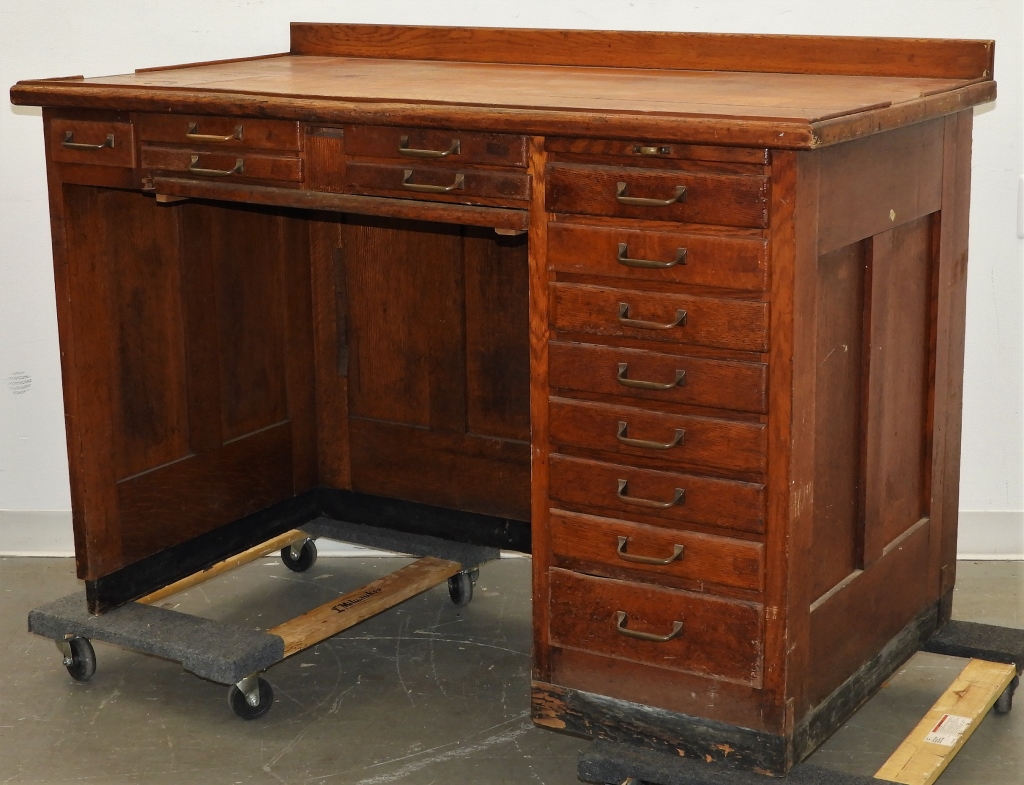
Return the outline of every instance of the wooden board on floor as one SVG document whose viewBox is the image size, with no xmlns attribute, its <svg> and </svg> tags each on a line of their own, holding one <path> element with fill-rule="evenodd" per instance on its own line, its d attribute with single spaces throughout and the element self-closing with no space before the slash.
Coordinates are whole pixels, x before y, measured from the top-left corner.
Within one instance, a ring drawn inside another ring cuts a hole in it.
<svg viewBox="0 0 1024 785">
<path fill-rule="evenodd" d="M 874 776 L 879 779 L 911 785 L 929 785 L 935 781 L 964 744 L 1016 674 L 1014 665 L 972 659 L 949 688 L 943 694 L 913 731 Z"/>
<path fill-rule="evenodd" d="M 462 570 L 460 563 L 429 557 L 423 557 L 401 569 L 387 575 L 269 630 L 284 639 L 284 657 L 305 649 L 441 583 Z"/>
</svg>

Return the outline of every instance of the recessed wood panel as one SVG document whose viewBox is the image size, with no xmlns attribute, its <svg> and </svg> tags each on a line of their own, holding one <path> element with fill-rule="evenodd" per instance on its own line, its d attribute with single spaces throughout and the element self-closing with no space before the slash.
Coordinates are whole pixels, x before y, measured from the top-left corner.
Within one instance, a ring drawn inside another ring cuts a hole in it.
<svg viewBox="0 0 1024 785">
<path fill-rule="evenodd" d="M 860 552 L 860 517 L 862 428 L 861 393 L 863 357 L 865 259 L 865 244 L 857 243 L 818 258 L 815 384 L 816 407 L 815 422 L 814 507 L 812 539 L 815 558 L 808 566 L 812 574 L 810 597 L 817 598 L 851 574 L 857 566 Z"/>
</svg>

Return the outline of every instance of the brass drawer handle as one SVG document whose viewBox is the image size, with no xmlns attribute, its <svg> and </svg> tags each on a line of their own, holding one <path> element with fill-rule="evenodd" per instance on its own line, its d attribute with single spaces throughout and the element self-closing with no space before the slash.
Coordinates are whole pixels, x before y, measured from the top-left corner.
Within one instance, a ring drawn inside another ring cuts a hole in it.
<svg viewBox="0 0 1024 785">
<path fill-rule="evenodd" d="M 74 142 L 74 135 L 72 131 L 66 131 L 62 143 L 62 147 L 73 150 L 97 150 L 105 148 L 114 148 L 114 133 L 107 134 L 105 141 L 97 144 L 81 143 Z"/>
<path fill-rule="evenodd" d="M 449 148 L 441 151 L 436 150 L 409 148 L 409 138 L 406 134 L 400 137 L 398 149 L 399 154 L 404 156 L 422 158 L 442 158 L 447 156 L 460 154 L 461 150 L 460 140 L 453 139 Z"/>
<path fill-rule="evenodd" d="M 667 383 L 654 382 L 642 380 L 629 379 L 626 375 L 628 372 L 628 363 L 618 363 L 617 380 L 623 386 L 639 389 L 665 391 L 677 386 L 685 386 L 686 374 L 685 370 L 676 370 L 675 380 L 671 382 Z"/>
<path fill-rule="evenodd" d="M 634 630 L 627 628 L 628 617 L 626 613 L 622 611 L 616 611 L 616 628 L 619 633 L 628 637 L 640 640 L 655 642 L 660 643 L 667 642 L 677 637 L 681 634 L 683 627 L 683 622 L 674 620 L 671 633 L 661 635 Z"/>
<path fill-rule="evenodd" d="M 622 479 L 618 479 L 618 484 L 617 495 L 620 500 L 631 505 L 655 509 L 668 509 L 678 504 L 685 503 L 685 489 L 676 488 L 673 499 L 667 502 L 657 501 L 628 496 L 627 480 Z"/>
<path fill-rule="evenodd" d="M 684 546 L 680 544 L 675 544 L 672 553 L 669 557 L 663 558 L 648 557 L 630 554 L 626 550 L 630 538 L 626 536 L 617 536 L 618 541 L 617 554 L 621 559 L 631 562 L 648 565 L 655 565 L 662 566 L 670 564 L 681 559 L 684 553 Z"/>
<path fill-rule="evenodd" d="M 229 176 L 235 174 L 240 174 L 244 172 L 244 162 L 242 158 L 238 158 L 234 167 L 230 170 L 224 170 L 203 168 L 198 166 L 199 160 L 199 155 L 192 155 L 188 171 L 191 173 L 210 177 Z"/>
<path fill-rule="evenodd" d="M 648 156 L 652 156 L 667 155 L 671 154 L 671 147 L 667 146 L 636 145 L 632 148 L 635 155 Z"/>
<path fill-rule="evenodd" d="M 239 124 L 232 133 L 224 136 L 203 134 L 198 133 L 198 126 L 197 122 L 190 122 L 185 136 L 190 140 L 204 142 L 227 142 L 235 140 L 241 140 L 243 133 L 243 125 Z"/>
<path fill-rule="evenodd" d="M 627 437 L 627 423 L 619 420 L 616 435 L 617 440 L 624 445 L 641 448 L 660 450 L 668 450 L 678 445 L 682 442 L 684 435 L 684 429 L 678 428 L 674 429 L 674 438 L 668 442 L 659 442 Z"/>
<path fill-rule="evenodd" d="M 661 199 L 634 197 L 626 195 L 627 183 L 620 180 L 617 184 L 615 199 L 620 203 L 625 205 L 638 206 L 668 206 L 678 202 L 685 202 L 686 194 L 686 186 L 679 185 L 675 187 L 674 195 L 668 199 Z"/>
<path fill-rule="evenodd" d="M 413 172 L 412 170 L 403 170 L 402 187 L 416 192 L 439 193 L 447 193 L 464 188 L 464 175 L 461 173 L 457 174 L 454 183 L 449 186 L 443 186 L 423 184 L 417 184 L 410 182 Z"/>
<path fill-rule="evenodd" d="M 642 329 L 659 330 L 665 330 L 686 325 L 687 313 L 686 309 L 677 309 L 676 314 L 676 318 L 671 323 L 662 323 L 643 320 L 635 319 L 629 317 L 629 307 L 628 303 L 620 302 L 618 305 L 618 320 L 623 326 Z"/>
<path fill-rule="evenodd" d="M 686 265 L 687 249 L 683 247 L 678 248 L 674 260 L 670 261 L 662 261 L 630 258 L 628 255 L 628 243 L 618 243 L 617 261 L 622 265 L 635 268 L 666 269 L 679 265 Z"/>
</svg>

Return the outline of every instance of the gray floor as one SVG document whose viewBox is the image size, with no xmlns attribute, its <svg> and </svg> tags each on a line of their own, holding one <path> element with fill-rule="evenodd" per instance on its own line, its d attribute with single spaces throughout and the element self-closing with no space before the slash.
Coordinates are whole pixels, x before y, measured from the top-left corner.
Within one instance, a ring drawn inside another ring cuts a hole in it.
<svg viewBox="0 0 1024 785">
<path fill-rule="evenodd" d="M 178 665 L 97 643 L 98 672 L 89 684 L 71 682 L 52 643 L 24 632 L 28 610 L 77 589 L 71 559 L 0 558 L 0 783 L 204 784 L 421 785 L 460 783 L 561 785 L 575 782 L 575 758 L 587 742 L 531 727 L 528 712 L 530 630 L 529 561 L 520 558 L 485 566 L 472 606 L 456 609 L 440 587 L 270 670 L 277 700 L 269 714 L 254 723 L 237 719 L 226 705 L 226 689 L 184 673 Z M 274 560 L 264 560 L 166 601 L 167 606 L 213 618 L 266 628 L 398 566 L 401 561 L 323 558 L 312 571 L 298 576 Z M 872 774 L 952 680 L 965 661 L 920 653 L 812 758 L 815 763 L 855 773 Z M 1024 702 L 1010 716 L 988 716 L 941 780 L 942 785 L 1024 783 Z M 960 563 L 955 616 L 1024 627 L 1024 563 Z"/>
</svg>

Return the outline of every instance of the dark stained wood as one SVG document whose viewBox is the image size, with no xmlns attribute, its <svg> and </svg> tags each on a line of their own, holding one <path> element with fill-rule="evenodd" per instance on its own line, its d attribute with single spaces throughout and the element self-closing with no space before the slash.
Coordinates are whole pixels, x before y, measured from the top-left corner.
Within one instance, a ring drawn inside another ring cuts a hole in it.
<svg viewBox="0 0 1024 785">
<path fill-rule="evenodd" d="M 305 187 L 317 191 L 336 193 L 346 192 L 345 181 L 345 140 L 342 128 L 327 128 L 316 126 L 307 126 L 305 147 L 306 175 Z"/>
<path fill-rule="evenodd" d="M 467 387 L 466 406 L 466 426 L 470 433 L 530 441 L 529 396 L 524 394 L 530 385 L 529 344 L 529 296 L 528 237 L 524 235 L 510 237 L 497 235 L 492 231 L 464 229 L 463 249 L 465 290 L 466 372 Z"/>
<path fill-rule="evenodd" d="M 634 401 L 666 401 L 755 412 L 766 412 L 767 368 L 762 363 L 726 361 L 660 353 L 655 351 L 556 341 L 552 341 L 550 348 L 550 384 L 553 389 L 591 392 L 622 397 L 623 403 Z M 667 384 L 683 373 L 683 382 L 664 390 L 649 390 L 626 386 L 619 382 L 619 366 L 626 363 L 625 379 Z"/>
<path fill-rule="evenodd" d="M 634 229 L 627 223 L 620 227 L 608 228 L 556 223 L 549 228 L 548 258 L 550 267 L 557 272 L 609 276 L 628 280 L 650 280 L 750 290 L 764 290 L 767 284 L 766 241 L 757 239 L 709 237 L 691 233 L 662 232 Z M 619 261 L 621 243 L 627 244 L 624 256 L 629 259 L 667 263 L 681 258 L 681 262 L 670 268 L 658 268 L 630 266 Z"/>
<path fill-rule="evenodd" d="M 551 498 L 570 509 L 594 510 L 607 515 L 635 519 L 641 516 L 682 528 L 689 522 L 760 534 L 764 529 L 764 488 L 760 484 L 718 479 L 704 476 L 656 471 L 553 454 L 550 461 L 551 483 Z M 629 497 L 665 503 L 674 499 L 677 489 L 684 490 L 684 497 L 676 504 L 662 510 L 627 503 L 618 497 L 618 480 L 626 480 L 627 486 L 623 493 Z"/>
<path fill-rule="evenodd" d="M 459 131 L 360 125 L 346 127 L 346 149 L 349 155 L 375 158 L 396 159 L 421 166 L 435 162 L 456 166 L 468 164 L 527 167 L 528 136 L 516 135 L 467 133 Z M 446 152 L 453 148 L 457 141 L 458 151 L 437 159 L 413 157 L 400 152 L 401 147 L 438 152 Z"/>
<path fill-rule="evenodd" d="M 196 115 L 142 113 L 137 117 L 138 135 L 141 141 L 200 147 L 212 151 L 220 148 L 233 149 L 300 150 L 299 122 L 288 121 Z M 230 138 L 206 139 L 196 139 L 195 135 Z"/>
<path fill-rule="evenodd" d="M 704 417 L 674 415 L 624 406 L 614 406 L 553 397 L 549 409 L 551 442 L 555 445 L 571 445 L 619 455 L 617 460 L 627 460 L 631 456 L 640 456 L 699 471 L 701 467 L 748 474 L 764 472 L 766 447 L 765 426 L 753 423 L 742 423 Z M 634 446 L 621 442 L 619 437 L 654 442 L 660 445 L 672 444 L 668 449 Z M 626 425 L 624 434 L 620 422 Z"/>
<path fill-rule="evenodd" d="M 505 172 L 470 168 L 448 163 L 441 165 L 406 162 L 391 164 L 369 163 L 350 160 L 346 167 L 346 177 L 349 190 L 370 195 L 400 196 L 408 198 L 496 206 L 512 206 L 529 199 L 530 180 L 526 174 L 513 171 Z M 405 187 L 404 182 L 438 188 L 447 188 L 462 182 L 461 186 L 447 193 L 424 193 Z"/>
<path fill-rule="evenodd" d="M 606 336 L 625 336 L 652 341 L 713 346 L 757 352 L 767 349 L 767 307 L 765 303 L 655 293 L 615 288 L 556 283 L 551 286 L 551 323 L 556 330 L 589 333 Z M 621 306 L 627 304 L 627 318 L 663 325 L 680 323 L 667 329 L 638 327 L 620 322 Z M 680 318 L 680 311 L 685 312 L 685 318 Z"/>
<path fill-rule="evenodd" d="M 852 37 L 611 31 L 367 25 L 339 23 L 291 23 L 291 50 L 292 54 L 356 57 L 392 57 L 414 59 L 464 60 L 493 63 L 541 63 L 561 65 L 709 70 L 775 71 L 781 73 L 826 73 L 852 75 L 905 75 L 971 78 L 991 76 L 994 46 L 992 41 Z"/>
<path fill-rule="evenodd" d="M 670 530 L 627 521 L 553 510 L 550 517 L 551 548 L 556 565 L 583 573 L 630 580 L 636 580 L 699 591 L 720 592 L 722 586 L 759 591 L 763 588 L 763 547 L 761 543 L 677 530 Z M 619 537 L 627 537 L 625 551 L 628 555 L 667 560 L 680 544 L 684 549 L 680 558 L 663 565 L 644 564 L 621 558 Z"/>
<path fill-rule="evenodd" d="M 708 596 L 603 578 L 589 577 L 558 568 L 551 570 L 551 643 L 559 647 L 577 649 L 721 680 L 759 686 L 761 674 L 761 618 L 763 610 L 760 605 L 719 599 Z M 677 622 L 682 622 L 681 633 L 667 642 L 638 640 L 624 634 L 620 629 L 663 635 L 671 634 Z M 620 623 L 617 618 L 617 612 L 626 612 L 627 618 Z"/>
<path fill-rule="evenodd" d="M 529 218 L 527 211 L 520 209 L 508 209 L 374 197 L 351 194 L 338 194 L 238 183 L 202 181 L 172 177 L 154 177 L 152 186 L 156 192 L 171 195 L 316 210 L 323 210 L 384 217 L 406 218 L 521 230 L 528 226 Z"/>
<path fill-rule="evenodd" d="M 131 167 L 135 165 L 135 145 L 133 133 L 133 127 L 130 123 L 105 120 L 93 120 L 56 118 L 49 123 L 50 147 L 54 161 L 102 166 Z M 95 150 L 80 150 L 65 146 L 65 141 L 75 144 L 108 145 Z"/>
<path fill-rule="evenodd" d="M 241 160 L 242 171 L 226 177 L 242 180 L 270 180 L 290 182 L 302 181 L 302 159 L 297 157 L 275 156 L 242 152 L 210 152 L 193 147 L 184 149 L 143 145 L 141 151 L 141 166 L 147 170 L 180 174 L 202 181 L 210 177 L 189 171 L 191 167 L 226 172 L 232 172 Z"/>
<path fill-rule="evenodd" d="M 759 176 L 697 174 L 692 172 L 620 167 L 604 167 L 569 164 L 549 164 L 547 176 L 547 210 L 558 213 L 576 213 L 669 221 L 681 221 L 745 227 L 763 227 L 767 225 L 767 179 Z M 624 204 L 616 199 L 620 183 L 626 183 L 625 196 L 661 200 L 670 200 L 681 186 L 685 188 L 685 198 L 666 205 L 652 206 L 636 206 Z"/>
<path fill-rule="evenodd" d="M 640 163 L 648 163 L 653 160 L 666 161 L 681 159 L 689 161 L 732 162 L 764 165 L 768 163 L 768 150 L 680 144 L 667 146 L 651 140 L 607 140 L 583 138 L 563 138 L 555 137 L 546 140 L 546 149 L 551 152 L 571 153 L 592 156 L 630 156 Z M 657 152 L 652 155 L 647 148 L 657 148 Z"/>
</svg>

